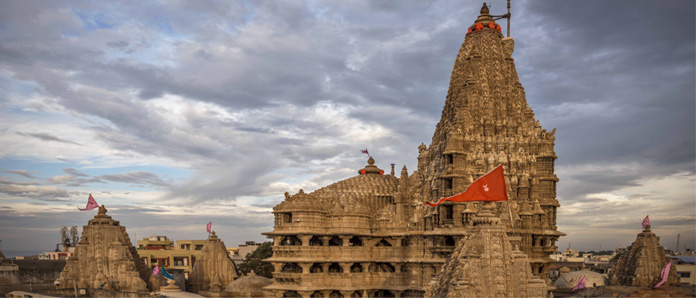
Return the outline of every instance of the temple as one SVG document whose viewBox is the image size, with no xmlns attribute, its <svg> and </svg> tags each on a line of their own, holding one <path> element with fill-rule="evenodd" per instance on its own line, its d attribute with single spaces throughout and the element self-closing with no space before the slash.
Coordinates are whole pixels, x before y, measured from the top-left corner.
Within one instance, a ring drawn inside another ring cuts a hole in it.
<svg viewBox="0 0 696 298">
<path fill-rule="evenodd" d="M 624 254 L 620 258 L 610 278 L 610 285 L 631 286 L 647 288 L 651 288 L 661 281 L 660 275 L 663 268 L 671 260 L 666 254 L 664 249 L 659 243 L 660 238 L 656 234 L 651 231 L 651 226 L 647 225 L 645 229 L 637 235 L 636 239 Z M 675 286 L 679 285 L 679 276 L 676 270 L 676 266 L 670 266 L 670 270 L 667 282 L 665 286 Z"/>
<path fill-rule="evenodd" d="M 218 297 L 225 296 L 224 289 L 233 281 L 239 277 L 236 266 L 230 258 L 225 245 L 213 231 L 205 243 L 201 252 L 201 255 L 194 265 L 188 281 L 188 289 L 208 297 Z"/>
<path fill-rule="evenodd" d="M 71 290 L 75 288 L 85 289 L 89 297 L 108 297 L 113 296 L 118 292 L 126 292 L 136 295 L 146 296 L 151 292 L 160 289 L 157 281 L 150 270 L 140 258 L 127 233 L 125 227 L 121 226 L 119 222 L 106 215 L 107 209 L 102 205 L 99 209 L 98 214 L 83 227 L 82 236 L 76 247 L 74 255 L 69 258 L 58 280 L 57 288 Z"/>
<path fill-rule="evenodd" d="M 435 201 L 464 191 L 468 185 L 501 163 L 504 167 L 510 201 L 499 203 L 489 212 L 498 219 L 506 234 L 517 242 L 519 250 L 528 260 L 531 274 L 550 286 L 548 277 L 549 255 L 557 250 L 555 243 L 563 234 L 556 229 L 557 208 L 556 187 L 558 179 L 554 173 L 554 163 L 557 157 L 554 152 L 555 130 L 549 132 L 542 128 L 528 104 L 516 72 L 513 58 L 514 40 L 503 36 L 485 4 L 470 28 L 455 60 L 445 104 L 430 145 L 421 144 L 418 148 L 418 167 L 411 175 L 404 166 L 398 178 L 393 171 L 385 175 L 370 156 L 367 166 L 357 171 L 358 175 L 308 193 L 285 194 L 286 199 L 272 210 L 275 216 L 274 231 L 263 233 L 274 240 L 274 255 L 267 260 L 274 265 L 274 283 L 266 288 L 281 297 L 422 297 L 460 241 L 464 246 L 471 235 L 475 217 L 481 208 L 479 202 L 458 203 L 446 202 L 435 208 L 423 206 L 424 201 Z M 531 294 L 540 287 L 532 286 Z"/>
</svg>

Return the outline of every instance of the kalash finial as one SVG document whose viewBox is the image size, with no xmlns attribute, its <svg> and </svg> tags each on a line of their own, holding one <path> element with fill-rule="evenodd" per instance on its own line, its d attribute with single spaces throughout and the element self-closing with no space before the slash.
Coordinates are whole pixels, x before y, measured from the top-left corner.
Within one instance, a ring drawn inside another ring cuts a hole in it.
<svg viewBox="0 0 696 298">
<path fill-rule="evenodd" d="M 98 215 L 105 215 L 107 212 L 108 211 L 103 204 L 99 207 L 98 211 Z"/>
<path fill-rule="evenodd" d="M 489 9 L 486 2 L 484 2 L 482 7 L 480 11 L 480 14 L 489 14 Z"/>
<path fill-rule="evenodd" d="M 384 171 L 380 169 L 376 166 L 373 164 L 375 163 L 374 159 L 370 156 L 368 160 L 368 165 L 365 166 L 365 168 L 359 170 L 358 172 L 360 175 L 371 174 L 376 174 L 383 175 Z"/>
</svg>

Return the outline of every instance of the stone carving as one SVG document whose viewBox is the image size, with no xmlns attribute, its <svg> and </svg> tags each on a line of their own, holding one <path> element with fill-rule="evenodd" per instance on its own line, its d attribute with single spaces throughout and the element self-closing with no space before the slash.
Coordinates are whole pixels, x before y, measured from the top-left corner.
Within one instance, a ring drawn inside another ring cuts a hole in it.
<svg viewBox="0 0 696 298">
<path fill-rule="evenodd" d="M 456 242 L 468 236 L 481 203 L 445 203 L 435 208 L 422 206 L 424 201 L 433 201 L 462 192 L 476 179 L 500 164 L 504 165 L 510 202 L 496 205 L 492 212 L 501 222 L 504 232 L 518 240 L 518 249 L 530 259 L 531 274 L 539 276 L 548 284 L 548 267 L 552 260 L 549 255 L 557 250 L 555 243 L 564 234 L 556 230 L 556 215 L 559 204 L 556 198 L 554 131 L 550 133 L 542 128 L 528 104 L 511 56 L 514 46 L 513 39 L 505 39 L 485 6 L 466 37 L 455 60 L 449 88 L 440 120 L 435 129 L 431 144 L 418 146 L 418 167 L 412 174 L 404 167 L 399 177 L 384 174 L 372 157 L 358 175 L 308 193 L 286 194 L 285 200 L 273 209 L 275 217 L 274 230 L 263 234 L 274 239 L 274 256 L 267 260 L 274 264 L 274 283 L 267 288 L 279 296 L 375 296 L 423 296 L 435 272 L 439 271 L 453 251 Z M 477 255 L 489 250 L 484 247 L 476 247 Z M 495 283 L 509 284 L 507 275 Z M 504 287 L 498 290 L 507 296 Z"/>
<path fill-rule="evenodd" d="M 660 281 L 660 275 L 663 268 L 670 260 L 666 255 L 664 248 L 659 243 L 659 238 L 651 230 L 651 226 L 647 225 L 645 229 L 637 235 L 637 238 L 624 254 L 620 258 L 610 278 L 610 285 L 652 287 Z M 679 285 L 679 277 L 676 271 L 676 266 L 671 266 L 668 281 L 665 285 L 674 286 Z"/>
<path fill-rule="evenodd" d="M 213 230 L 210 236 L 206 241 L 201 252 L 200 258 L 196 260 L 188 281 L 190 291 L 197 292 L 222 292 L 229 283 L 239 277 L 236 266 L 229 256 L 224 242 L 219 239 Z"/>
<path fill-rule="evenodd" d="M 84 288 L 90 291 L 101 288 L 106 290 L 128 292 L 137 292 L 141 293 L 158 290 L 159 286 L 149 269 L 140 258 L 127 233 L 125 227 L 120 226 L 119 222 L 106 215 L 107 210 L 103 204 L 99 209 L 98 214 L 83 227 L 82 237 L 75 250 L 75 254 L 68 260 L 59 278 L 60 284 L 58 289 L 73 289 L 73 279 L 77 288 Z"/>
</svg>

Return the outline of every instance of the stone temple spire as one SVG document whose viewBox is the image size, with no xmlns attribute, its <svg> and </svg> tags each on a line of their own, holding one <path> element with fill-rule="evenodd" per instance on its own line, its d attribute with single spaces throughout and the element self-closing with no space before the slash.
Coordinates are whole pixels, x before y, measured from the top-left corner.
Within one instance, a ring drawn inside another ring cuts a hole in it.
<svg viewBox="0 0 696 298">
<path fill-rule="evenodd" d="M 620 258 L 611 276 L 610 281 L 611 286 L 612 285 L 651 287 L 660 281 L 660 273 L 669 260 L 665 253 L 664 249 L 659 243 L 659 237 L 651 231 L 651 225 L 647 225 L 645 229 L 637 235 L 636 239 L 626 252 Z M 676 266 L 671 266 L 667 285 L 674 286 L 679 285 L 679 277 L 676 272 Z"/>
<path fill-rule="evenodd" d="M 524 216 L 510 223 L 510 235 L 521 236 L 520 249 L 532 259 L 532 271 L 537 275 L 548 276 L 548 266 L 552 261 L 548 255 L 556 251 L 555 242 L 563 233 L 557 231 L 556 222 L 557 209 L 560 205 L 556 198 L 556 186 L 558 179 L 554 173 L 556 156 L 554 151 L 555 131 L 547 132 L 535 118 L 517 74 L 513 58 L 514 40 L 502 36 L 500 25 L 495 22 L 485 3 L 479 15 L 469 28 L 464 41 L 454 62 L 449 88 L 440 120 L 435 129 L 430 146 L 419 146 L 418 169 L 421 189 L 419 194 L 423 201 L 433 201 L 460 193 L 472 182 L 500 164 L 504 166 L 512 214 L 518 214 L 523 206 L 535 206 L 531 216 Z M 433 229 L 453 222 L 455 227 L 459 226 L 461 213 L 466 208 L 465 204 L 451 204 L 439 207 L 447 211 L 438 210 L 426 216 L 426 227 L 431 220 Z M 503 204 L 496 214 L 508 213 L 507 206 Z"/>
<path fill-rule="evenodd" d="M 511 244 L 499 219 L 495 214 L 492 204 L 484 204 L 479 212 L 473 219 L 474 225 L 469 236 L 458 242 L 450 260 L 442 269 L 436 280 L 426 292 L 426 297 L 546 297 L 546 287 L 544 281 L 532 275 L 530 264 L 527 256 Z"/>
<path fill-rule="evenodd" d="M 189 289 L 194 292 L 205 293 L 209 296 L 213 294 L 222 292 L 227 286 L 231 282 L 239 277 L 236 266 L 229 256 L 224 243 L 213 230 L 210 236 L 206 241 L 201 252 L 201 255 L 195 263 L 189 278 Z"/>
<path fill-rule="evenodd" d="M 95 289 L 100 289 L 115 291 L 145 293 L 159 289 L 159 285 L 149 269 L 140 258 L 127 233 L 125 227 L 121 226 L 119 221 L 114 220 L 107 214 L 107 210 L 103 204 L 98 210 L 98 214 L 83 227 L 82 237 L 75 250 L 75 255 L 69 258 L 59 278 L 60 283 L 58 289 L 73 289 L 73 279 L 77 288 L 86 288 L 89 296 L 95 296 Z"/>
</svg>

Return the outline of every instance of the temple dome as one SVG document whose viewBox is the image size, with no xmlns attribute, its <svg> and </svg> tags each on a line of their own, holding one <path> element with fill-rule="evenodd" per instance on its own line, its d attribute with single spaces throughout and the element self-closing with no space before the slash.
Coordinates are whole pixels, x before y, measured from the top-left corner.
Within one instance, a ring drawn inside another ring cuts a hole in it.
<svg viewBox="0 0 696 298">
<path fill-rule="evenodd" d="M 272 282 L 271 280 L 262 276 L 253 275 L 249 276 L 243 276 L 232 282 L 226 287 L 225 292 L 229 292 L 235 297 L 269 297 L 273 294 L 263 290 L 263 287 L 270 285 Z"/>
</svg>

